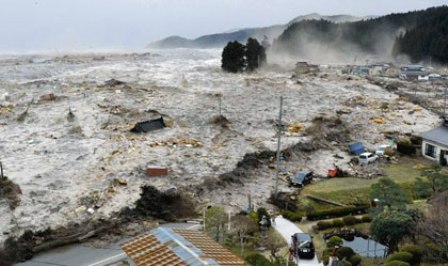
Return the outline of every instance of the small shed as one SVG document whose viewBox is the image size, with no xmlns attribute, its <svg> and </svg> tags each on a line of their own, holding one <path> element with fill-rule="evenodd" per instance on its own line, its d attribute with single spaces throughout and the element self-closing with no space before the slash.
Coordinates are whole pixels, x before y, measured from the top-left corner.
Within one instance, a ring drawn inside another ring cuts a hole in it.
<svg viewBox="0 0 448 266">
<path fill-rule="evenodd" d="M 359 155 L 365 152 L 365 148 L 363 144 L 358 142 L 357 143 L 353 143 L 349 145 L 349 153 L 353 154 L 354 155 Z"/>
<path fill-rule="evenodd" d="M 149 132 L 155 130 L 162 129 L 166 127 L 163 117 L 159 117 L 161 118 L 146 121 L 137 123 L 131 130 L 131 132 L 138 133 L 145 132 Z"/>
</svg>

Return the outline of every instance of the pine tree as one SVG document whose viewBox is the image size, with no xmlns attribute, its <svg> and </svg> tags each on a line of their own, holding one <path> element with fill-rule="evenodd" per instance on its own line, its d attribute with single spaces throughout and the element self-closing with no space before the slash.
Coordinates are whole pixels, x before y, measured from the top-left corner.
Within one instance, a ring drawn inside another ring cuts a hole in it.
<svg viewBox="0 0 448 266">
<path fill-rule="evenodd" d="M 241 72 L 245 70 L 247 64 L 246 57 L 246 47 L 237 41 L 227 43 L 223 50 L 222 55 L 222 64 L 221 66 L 223 70 L 234 73 Z"/>
<path fill-rule="evenodd" d="M 265 63 L 266 59 L 266 56 L 264 47 L 260 45 L 258 41 L 256 39 L 250 38 L 249 38 L 246 45 L 247 70 L 249 71 L 253 71 L 258 68 Z"/>
</svg>

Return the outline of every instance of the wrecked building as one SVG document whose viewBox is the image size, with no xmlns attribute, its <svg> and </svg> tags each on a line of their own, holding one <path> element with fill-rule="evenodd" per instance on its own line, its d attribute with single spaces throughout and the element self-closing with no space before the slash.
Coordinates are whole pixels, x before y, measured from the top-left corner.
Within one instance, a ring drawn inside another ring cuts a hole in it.
<svg viewBox="0 0 448 266">
<path fill-rule="evenodd" d="M 308 62 L 297 62 L 294 70 L 295 74 L 303 74 L 318 73 L 320 70 L 318 65 L 309 64 Z"/>
</svg>

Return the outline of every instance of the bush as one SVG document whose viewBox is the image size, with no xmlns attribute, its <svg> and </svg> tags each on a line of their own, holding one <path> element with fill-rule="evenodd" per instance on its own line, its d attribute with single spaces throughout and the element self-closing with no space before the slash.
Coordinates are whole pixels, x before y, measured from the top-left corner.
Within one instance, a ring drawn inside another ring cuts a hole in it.
<svg viewBox="0 0 448 266">
<path fill-rule="evenodd" d="M 372 220 L 372 218 L 368 215 L 364 215 L 361 217 L 362 221 L 362 222 L 366 223 L 370 223 Z"/>
<path fill-rule="evenodd" d="M 369 207 L 369 205 L 360 205 L 358 206 L 337 207 L 327 210 L 311 212 L 307 213 L 307 216 L 308 220 L 316 220 L 339 217 L 361 213 L 366 213 Z"/>
<path fill-rule="evenodd" d="M 388 262 L 384 265 L 387 266 L 410 266 L 410 264 L 406 262 L 400 261 L 390 261 L 392 262 Z"/>
<path fill-rule="evenodd" d="M 352 248 L 348 247 L 340 247 L 336 253 L 336 255 L 340 260 L 344 258 L 349 258 L 356 254 L 355 253 Z"/>
<path fill-rule="evenodd" d="M 423 251 L 419 246 L 413 245 L 406 245 L 399 250 L 402 252 L 407 252 L 412 254 L 412 260 L 410 264 L 412 265 L 416 265 L 420 264 L 421 261 L 423 256 Z"/>
<path fill-rule="evenodd" d="M 334 219 L 333 222 L 333 226 L 337 228 L 340 228 L 344 226 L 345 225 L 343 220 L 341 219 Z"/>
<path fill-rule="evenodd" d="M 271 262 L 266 258 L 263 255 L 255 253 L 247 256 L 246 256 L 245 260 L 251 265 L 262 266 L 271 266 Z"/>
<path fill-rule="evenodd" d="M 413 256 L 411 253 L 407 252 L 396 252 L 387 257 L 387 262 L 395 261 L 399 261 L 406 262 L 410 264 L 411 264 L 413 260 Z"/>
<path fill-rule="evenodd" d="M 356 255 L 354 255 L 349 258 L 349 262 L 354 266 L 357 266 L 361 264 L 362 258 L 361 256 L 354 254 Z"/>
<path fill-rule="evenodd" d="M 302 219 L 302 215 L 300 213 L 289 211 L 284 211 L 283 210 L 282 215 L 284 218 L 289 220 L 293 222 L 300 222 Z"/>
<path fill-rule="evenodd" d="M 357 223 L 357 219 L 353 216 L 345 216 L 347 217 L 343 217 L 342 219 L 345 225 L 355 225 L 353 224 Z"/>
<path fill-rule="evenodd" d="M 415 148 L 410 140 L 400 140 L 397 144 L 397 151 L 403 154 L 408 155 L 412 155 L 416 153 L 416 148 Z"/>
<path fill-rule="evenodd" d="M 355 217 L 355 220 L 356 224 L 363 223 L 363 222 L 362 218 L 359 218 Z"/>
<path fill-rule="evenodd" d="M 319 230 L 324 230 L 330 228 L 334 227 L 333 226 L 333 222 L 331 221 L 319 221 L 317 224 L 318 231 Z"/>
<path fill-rule="evenodd" d="M 343 244 L 343 240 L 340 237 L 336 236 L 332 236 L 326 243 L 326 244 L 328 248 L 332 248 L 336 246 L 341 246 Z"/>
</svg>

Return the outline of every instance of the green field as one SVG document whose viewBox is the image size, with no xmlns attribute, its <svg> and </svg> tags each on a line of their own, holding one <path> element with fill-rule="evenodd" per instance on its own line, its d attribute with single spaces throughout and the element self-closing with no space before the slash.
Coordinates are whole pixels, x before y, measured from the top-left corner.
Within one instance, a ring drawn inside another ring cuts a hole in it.
<svg viewBox="0 0 448 266">
<path fill-rule="evenodd" d="M 369 203 L 369 194 L 371 185 L 377 182 L 381 177 L 370 179 L 366 179 L 351 177 L 347 177 L 345 178 L 334 178 L 323 181 L 317 182 L 307 186 L 301 191 L 300 204 L 306 208 L 309 208 L 317 210 L 332 208 L 333 205 L 318 203 L 305 197 L 308 195 L 312 195 L 344 204 L 348 204 Z M 414 194 L 413 189 L 413 184 L 418 176 L 419 178 L 421 174 L 421 166 L 428 167 L 432 164 L 422 158 L 415 159 L 407 157 L 400 158 L 398 163 L 394 163 L 388 164 L 384 170 L 385 174 L 384 176 L 392 179 L 405 189 L 410 199 L 412 199 Z"/>
</svg>

